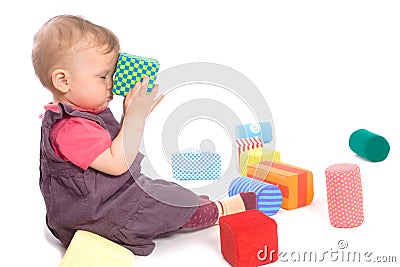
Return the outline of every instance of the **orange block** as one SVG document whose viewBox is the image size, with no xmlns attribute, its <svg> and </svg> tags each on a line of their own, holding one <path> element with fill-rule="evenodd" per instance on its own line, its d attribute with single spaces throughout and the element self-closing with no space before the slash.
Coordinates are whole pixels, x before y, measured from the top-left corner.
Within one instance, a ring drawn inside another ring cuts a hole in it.
<svg viewBox="0 0 400 267">
<path fill-rule="evenodd" d="M 252 178 L 270 183 L 278 186 L 281 190 L 283 198 L 282 203 L 282 208 L 289 210 L 298 208 L 309 204 L 312 202 L 314 194 L 313 185 L 313 176 L 312 172 L 301 168 L 280 162 L 264 161 L 247 166 L 247 176 Z"/>
</svg>

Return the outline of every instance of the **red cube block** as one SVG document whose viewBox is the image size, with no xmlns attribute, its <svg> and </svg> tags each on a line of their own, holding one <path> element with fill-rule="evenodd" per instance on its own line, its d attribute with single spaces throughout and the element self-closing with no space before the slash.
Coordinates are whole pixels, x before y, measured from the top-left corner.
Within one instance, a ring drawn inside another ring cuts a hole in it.
<svg viewBox="0 0 400 267">
<path fill-rule="evenodd" d="M 277 225 L 274 219 L 269 217 L 259 210 L 250 210 L 238 213 L 221 217 L 219 220 L 220 233 L 221 251 L 225 259 L 234 267 L 254 267 L 274 262 L 278 259 L 278 246 Z"/>
</svg>

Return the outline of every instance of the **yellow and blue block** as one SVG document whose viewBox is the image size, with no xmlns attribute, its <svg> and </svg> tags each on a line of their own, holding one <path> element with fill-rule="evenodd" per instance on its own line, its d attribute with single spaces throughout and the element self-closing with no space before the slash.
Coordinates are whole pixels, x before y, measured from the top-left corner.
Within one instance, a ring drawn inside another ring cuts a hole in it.
<svg viewBox="0 0 400 267">
<path fill-rule="evenodd" d="M 147 92 L 149 92 L 153 89 L 156 84 L 156 80 L 160 65 L 156 59 L 142 57 L 125 53 L 120 53 L 117 64 L 116 69 L 114 76 L 113 93 L 119 95 L 125 96 L 134 86 L 138 82 L 142 81 L 142 80 L 145 75 L 149 77 L 148 88 Z"/>
</svg>

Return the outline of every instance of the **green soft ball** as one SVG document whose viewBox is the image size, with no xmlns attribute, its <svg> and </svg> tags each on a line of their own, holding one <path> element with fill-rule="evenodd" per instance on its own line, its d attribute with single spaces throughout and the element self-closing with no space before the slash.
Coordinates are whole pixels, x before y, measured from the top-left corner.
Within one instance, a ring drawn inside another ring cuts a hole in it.
<svg viewBox="0 0 400 267">
<path fill-rule="evenodd" d="M 349 141 L 349 145 L 352 151 L 360 156 L 373 162 L 377 162 L 385 160 L 390 150 L 390 146 L 388 142 L 385 138 L 381 136 L 364 129 L 359 129 L 351 134 Z"/>
</svg>

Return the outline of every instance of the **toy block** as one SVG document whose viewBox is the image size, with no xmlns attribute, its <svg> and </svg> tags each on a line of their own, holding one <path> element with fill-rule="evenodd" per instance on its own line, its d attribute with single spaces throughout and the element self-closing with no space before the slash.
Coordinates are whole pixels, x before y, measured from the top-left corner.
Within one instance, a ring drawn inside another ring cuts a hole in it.
<svg viewBox="0 0 400 267">
<path fill-rule="evenodd" d="M 370 161 L 374 162 L 378 162 L 382 161 L 386 159 L 388 155 L 390 150 L 390 146 L 388 142 L 385 138 L 381 136 L 364 129 L 359 129 L 351 134 L 349 141 L 349 145 L 352 151 L 364 158 Z"/>
<path fill-rule="evenodd" d="M 238 163 L 240 167 L 240 157 L 243 152 L 249 150 L 257 148 L 260 148 L 264 146 L 264 143 L 263 143 L 261 138 L 259 137 L 256 137 L 252 138 L 244 138 L 236 139 L 235 141 L 237 149 L 238 155 Z"/>
<path fill-rule="evenodd" d="M 282 194 L 280 190 L 277 186 L 250 178 L 246 177 L 238 177 L 230 183 L 229 188 L 228 194 L 230 197 L 234 195 L 238 194 L 242 192 L 252 192 L 256 193 L 257 197 L 257 209 L 269 216 L 271 216 L 277 213 L 281 207 L 282 203 Z"/>
<path fill-rule="evenodd" d="M 216 180 L 220 178 L 221 174 L 221 158 L 219 154 L 213 152 L 207 151 L 202 151 L 195 149 L 188 149 L 180 153 L 173 153 L 171 159 L 172 165 L 172 169 L 173 177 L 178 180 Z"/>
<path fill-rule="evenodd" d="M 328 209 L 330 222 L 332 226 L 339 228 L 350 228 L 357 227 L 362 224 L 364 220 L 363 205 L 363 197 L 360 169 L 357 164 L 342 163 L 340 164 L 336 164 L 329 166 L 325 169 L 327 192 Z"/>
<path fill-rule="evenodd" d="M 242 212 L 226 216 L 222 216 L 219 220 L 220 236 L 221 251 L 224 258 L 234 267 L 252 267 L 259 266 L 274 262 L 278 259 L 278 244 L 277 225 L 274 219 L 270 218 L 259 210 L 249 210 Z"/>
<path fill-rule="evenodd" d="M 312 202 L 314 194 L 313 187 L 313 176 L 312 172 L 298 167 L 280 162 L 262 161 L 263 162 L 256 163 L 247 167 L 247 176 L 259 180 L 278 186 L 282 193 L 283 199 L 282 204 L 282 208 L 289 210 L 308 205 Z"/>
<path fill-rule="evenodd" d="M 67 249 L 59 267 L 133 267 L 134 259 L 134 255 L 130 250 L 96 234 L 86 231 L 78 230 L 75 234 L 70 244 Z"/>
<path fill-rule="evenodd" d="M 236 134 L 236 138 L 240 139 L 241 138 L 251 138 L 258 137 L 262 139 L 263 143 L 269 143 L 272 139 L 272 128 L 271 123 L 267 122 L 259 122 L 261 123 L 249 124 L 239 125 L 235 127 Z"/>
<path fill-rule="evenodd" d="M 280 162 L 281 160 L 280 152 L 278 151 L 263 147 L 252 149 L 243 152 L 240 155 L 240 174 L 243 176 L 247 176 L 247 166 L 263 161 L 269 161 Z"/>
<path fill-rule="evenodd" d="M 137 82 L 142 81 L 144 75 L 149 76 L 148 88 L 147 92 L 150 92 L 154 87 L 156 83 L 157 74 L 159 69 L 159 62 L 155 59 L 142 57 L 125 53 L 120 53 L 118 60 L 114 77 L 113 89 L 112 90 L 114 94 L 125 96 L 134 86 Z"/>
</svg>

